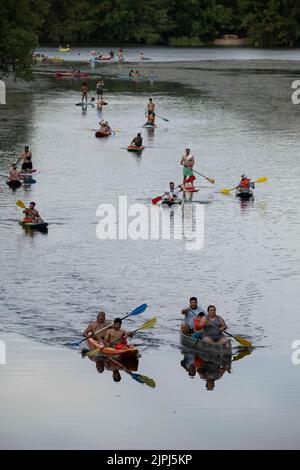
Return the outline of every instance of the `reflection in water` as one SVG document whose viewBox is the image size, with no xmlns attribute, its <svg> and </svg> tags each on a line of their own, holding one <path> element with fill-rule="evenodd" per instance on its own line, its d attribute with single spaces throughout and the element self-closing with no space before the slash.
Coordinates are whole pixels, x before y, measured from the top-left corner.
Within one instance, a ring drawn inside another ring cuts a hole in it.
<svg viewBox="0 0 300 470">
<path fill-rule="evenodd" d="M 216 381 L 221 379 L 226 372 L 231 374 L 231 366 L 232 362 L 239 360 L 246 356 L 251 354 L 251 350 L 242 348 L 238 350 L 238 352 L 235 356 L 210 353 L 205 352 L 181 351 L 183 358 L 180 362 L 180 364 L 186 371 L 189 377 L 193 378 L 198 374 L 201 379 L 205 381 L 206 385 L 206 390 L 210 391 L 214 390 Z"/>
<path fill-rule="evenodd" d="M 112 378 L 114 382 L 120 382 L 122 378 L 120 371 L 121 370 L 128 374 L 136 381 L 142 384 L 145 384 L 152 388 L 156 387 L 155 381 L 151 378 L 145 375 L 135 373 L 138 369 L 138 364 L 139 362 L 137 356 L 133 357 L 123 358 L 118 360 L 114 357 L 96 355 L 98 356 L 88 356 L 87 353 L 91 350 L 87 349 L 82 349 L 82 357 L 88 357 L 91 361 L 95 362 L 97 372 L 102 374 L 105 370 L 112 372 Z"/>
</svg>

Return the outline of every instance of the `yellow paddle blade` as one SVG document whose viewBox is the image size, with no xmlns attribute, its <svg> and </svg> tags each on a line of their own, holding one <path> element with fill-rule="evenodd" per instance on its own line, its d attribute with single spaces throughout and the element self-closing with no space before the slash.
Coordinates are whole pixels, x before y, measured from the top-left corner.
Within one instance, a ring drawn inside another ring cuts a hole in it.
<svg viewBox="0 0 300 470">
<path fill-rule="evenodd" d="M 230 190 L 231 191 L 233 190 L 231 189 L 224 188 L 219 191 L 219 192 L 223 194 L 230 194 Z"/>
<path fill-rule="evenodd" d="M 17 200 L 16 203 L 17 206 L 24 209 L 26 208 L 26 206 L 23 201 L 19 200 Z"/>
<path fill-rule="evenodd" d="M 252 347 L 252 343 L 249 341 L 245 339 L 238 335 L 234 335 L 235 340 L 245 347 L 250 348 Z"/>
<path fill-rule="evenodd" d="M 251 352 L 253 352 L 248 349 L 244 349 L 242 350 L 235 356 L 233 358 L 231 362 L 237 361 L 242 359 L 246 356 L 251 354 Z"/>
<path fill-rule="evenodd" d="M 156 324 L 157 320 L 156 316 L 155 318 L 154 316 L 153 318 L 145 322 L 139 329 L 139 330 L 143 329 L 147 329 L 152 327 Z"/>
<path fill-rule="evenodd" d="M 266 177 L 262 177 L 258 179 L 253 183 L 260 183 L 268 181 L 268 178 Z"/>
<path fill-rule="evenodd" d="M 141 375 L 141 377 L 144 383 L 149 386 L 149 387 L 154 388 L 156 387 L 156 383 L 155 382 L 153 379 L 146 376 L 145 375 Z"/>
</svg>

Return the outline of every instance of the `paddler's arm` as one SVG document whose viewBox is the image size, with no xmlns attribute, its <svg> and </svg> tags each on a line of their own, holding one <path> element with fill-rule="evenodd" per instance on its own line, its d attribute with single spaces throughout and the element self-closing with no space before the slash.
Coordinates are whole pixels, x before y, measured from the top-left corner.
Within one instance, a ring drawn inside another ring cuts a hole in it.
<svg viewBox="0 0 300 470">
<path fill-rule="evenodd" d="M 88 337 L 92 337 L 93 335 L 92 329 L 90 324 L 89 326 L 88 324 L 88 326 L 83 333 L 83 336 L 87 338 Z"/>
<path fill-rule="evenodd" d="M 182 314 L 183 315 L 187 315 L 190 309 L 188 308 L 184 309 L 183 308 L 181 312 Z"/>
<path fill-rule="evenodd" d="M 223 318 L 221 317 L 220 316 L 221 325 L 220 329 L 221 331 L 225 331 L 227 328 L 227 326 Z"/>
</svg>

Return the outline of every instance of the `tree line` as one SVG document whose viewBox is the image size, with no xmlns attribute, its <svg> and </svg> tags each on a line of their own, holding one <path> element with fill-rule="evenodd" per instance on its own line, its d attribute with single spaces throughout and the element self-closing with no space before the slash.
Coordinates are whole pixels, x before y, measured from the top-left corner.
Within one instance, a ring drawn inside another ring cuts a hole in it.
<svg viewBox="0 0 300 470">
<path fill-rule="evenodd" d="M 174 45 L 204 45 L 225 34 L 236 34 L 247 39 L 247 43 L 256 47 L 273 46 L 293 47 L 300 44 L 300 3 L 294 0 L 8 0 L 0 3 L 0 72 L 15 71 L 17 75 L 26 77 L 30 71 L 31 54 L 38 44 L 57 45 L 113 44 L 120 45 L 131 43 Z"/>
</svg>

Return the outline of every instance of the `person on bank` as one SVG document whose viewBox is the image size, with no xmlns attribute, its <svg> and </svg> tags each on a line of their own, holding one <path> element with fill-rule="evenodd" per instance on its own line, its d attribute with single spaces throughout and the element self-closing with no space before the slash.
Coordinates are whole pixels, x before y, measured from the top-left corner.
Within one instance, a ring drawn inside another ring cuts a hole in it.
<svg viewBox="0 0 300 470">
<path fill-rule="evenodd" d="M 188 308 L 186 308 L 181 311 L 182 315 L 184 315 L 184 318 L 181 325 L 181 332 L 184 334 L 189 335 L 193 334 L 194 330 L 194 320 L 198 315 L 201 317 L 205 317 L 206 313 L 204 309 L 201 305 L 198 305 L 198 301 L 196 297 L 191 297 L 190 300 L 190 304 Z"/>
</svg>

